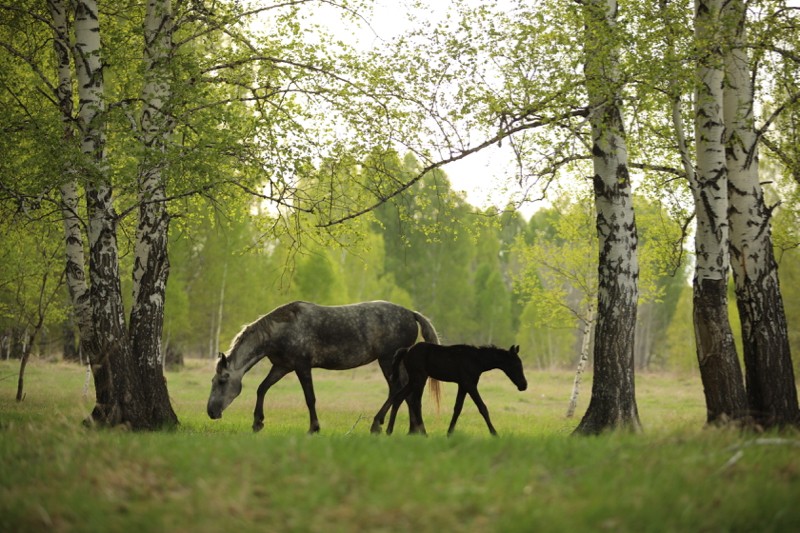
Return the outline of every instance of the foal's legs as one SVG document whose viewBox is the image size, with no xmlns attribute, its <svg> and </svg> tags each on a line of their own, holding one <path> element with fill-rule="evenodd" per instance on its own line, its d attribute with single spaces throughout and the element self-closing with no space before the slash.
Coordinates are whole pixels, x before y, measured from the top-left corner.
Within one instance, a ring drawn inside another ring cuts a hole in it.
<svg viewBox="0 0 800 533">
<path fill-rule="evenodd" d="M 448 436 L 452 434 L 455 428 L 457 420 L 462 410 L 464 402 L 465 397 L 467 392 L 465 387 L 459 383 L 458 390 L 456 400 L 454 407 L 453 415 L 449 427 L 448 432 Z"/>
<path fill-rule="evenodd" d="M 302 387 L 309 412 L 310 418 L 310 425 L 308 433 L 311 434 L 319 432 L 320 428 L 315 407 L 315 395 L 314 393 L 310 367 L 299 367 L 295 370 Z"/>
<path fill-rule="evenodd" d="M 427 380 L 427 376 L 422 376 L 421 380 L 413 378 L 409 375 L 409 382 L 411 386 L 410 395 L 408 399 L 409 407 L 412 413 L 412 426 L 409 433 L 419 433 L 423 435 L 427 435 L 421 412 L 421 400 L 424 390 L 425 384 Z"/>
<path fill-rule="evenodd" d="M 264 415 L 263 407 L 265 395 L 271 387 L 289 372 L 287 369 L 275 366 L 272 366 L 266 377 L 259 386 L 257 390 L 257 396 L 254 414 L 253 431 L 256 432 L 260 431 L 263 427 Z"/>
<path fill-rule="evenodd" d="M 489 430 L 492 435 L 496 436 L 497 433 L 490 420 L 489 415 L 488 409 L 483 401 L 480 396 L 477 389 L 477 385 L 469 388 L 468 392 L 473 400 L 477 406 L 480 413 L 483 417 L 487 424 Z"/>
</svg>

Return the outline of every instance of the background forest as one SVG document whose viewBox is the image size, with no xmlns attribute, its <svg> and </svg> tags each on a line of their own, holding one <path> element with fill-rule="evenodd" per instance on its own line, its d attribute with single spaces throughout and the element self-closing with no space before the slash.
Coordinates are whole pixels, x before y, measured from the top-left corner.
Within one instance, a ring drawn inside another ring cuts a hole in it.
<svg viewBox="0 0 800 533">
<path fill-rule="evenodd" d="M 291 237 L 267 239 L 264 211 L 271 208 L 260 202 L 185 202 L 170 234 L 171 269 L 165 309 L 164 340 L 168 364 L 180 364 L 182 357 L 212 357 L 224 350 L 242 326 L 285 302 L 298 299 L 333 305 L 382 298 L 416 309 L 431 317 L 445 342 L 520 344 L 523 357 L 531 368 L 570 367 L 577 363 L 590 304 L 596 296 L 596 239 L 592 203 L 576 189 L 563 191 L 555 205 L 538 209 L 529 219 L 511 205 L 503 209 L 480 209 L 469 204 L 451 185 L 445 173 L 436 171 L 417 183 L 400 202 L 384 205 L 333 243 L 327 233 L 304 232 L 302 243 Z M 690 255 L 681 246 L 685 221 L 673 218 L 657 202 L 638 197 L 637 214 L 642 230 L 642 296 L 637 323 L 636 362 L 639 369 L 696 372 L 697 367 L 691 321 Z M 18 357 L 27 331 L 41 319 L 45 324 L 36 349 L 42 356 L 78 359 L 78 346 L 70 319 L 68 298 L 63 284 L 61 252 L 63 235 L 42 226 L 9 224 L 7 219 L 0 237 L 3 268 L 0 272 L 0 326 L 3 358 Z M 773 223 L 788 322 L 792 325 L 800 323 L 800 259 L 797 212 L 779 208 Z M 396 161 L 410 175 L 418 171 L 419 163 L 410 155 Z M 800 353 L 800 332 L 790 327 L 795 367 Z M 731 297 L 730 311 L 734 328 L 738 324 L 736 307 Z M 123 279 L 123 294 L 130 296 L 130 281 Z M 129 241 L 122 260 L 132 258 Z"/>
</svg>

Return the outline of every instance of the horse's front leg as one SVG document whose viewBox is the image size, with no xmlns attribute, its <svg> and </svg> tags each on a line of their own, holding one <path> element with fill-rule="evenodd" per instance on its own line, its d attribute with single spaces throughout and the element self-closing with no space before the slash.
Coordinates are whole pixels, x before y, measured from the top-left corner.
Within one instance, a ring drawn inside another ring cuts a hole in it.
<svg viewBox="0 0 800 533">
<path fill-rule="evenodd" d="M 253 431 L 256 432 L 260 431 L 263 427 L 264 415 L 264 410 L 263 408 L 265 395 L 270 388 L 289 372 L 288 370 L 277 366 L 273 366 L 266 377 L 259 386 L 257 390 L 257 395 L 254 413 Z"/>
<path fill-rule="evenodd" d="M 462 410 L 466 393 L 466 389 L 463 385 L 459 384 L 458 389 L 456 400 L 454 407 L 453 415 L 448 429 L 448 436 L 452 434 L 455 428 L 457 420 Z"/>
<path fill-rule="evenodd" d="M 487 425 L 490 432 L 493 436 L 497 436 L 497 433 L 490 420 L 488 409 L 479 394 L 476 386 L 468 390 L 471 397 L 477 406 L 480 413 L 483 417 Z"/>
<path fill-rule="evenodd" d="M 389 395 L 384 403 L 374 417 L 370 431 L 374 434 L 380 434 L 382 430 L 382 426 L 385 419 L 386 414 L 393 405 L 394 398 L 397 394 L 390 391 Z M 396 413 L 394 410 L 391 420 L 393 420 Z"/>
<path fill-rule="evenodd" d="M 311 368 L 309 367 L 296 368 L 296 373 L 300 381 L 304 394 L 310 417 L 310 425 L 308 433 L 311 434 L 319 432 L 320 427 L 315 407 L 316 402 L 311 374 Z"/>
</svg>

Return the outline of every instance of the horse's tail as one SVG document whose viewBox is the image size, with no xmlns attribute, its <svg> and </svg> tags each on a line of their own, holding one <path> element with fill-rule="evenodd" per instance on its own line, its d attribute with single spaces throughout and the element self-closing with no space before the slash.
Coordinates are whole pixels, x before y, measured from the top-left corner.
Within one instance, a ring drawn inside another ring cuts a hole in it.
<svg viewBox="0 0 800 533">
<path fill-rule="evenodd" d="M 426 317 L 421 314 L 417 312 L 413 312 L 415 319 L 420 327 L 423 338 L 426 342 L 429 342 L 435 344 L 439 344 L 439 339 L 437 333 L 434 328 L 431 322 Z"/>
<path fill-rule="evenodd" d="M 439 345 L 439 339 L 437 333 L 429 319 L 417 312 L 413 312 L 416 320 L 420 327 L 424 341 Z M 429 387 L 430 394 L 436 405 L 437 414 L 440 410 L 441 390 L 439 381 L 429 377 L 430 389 Z"/>
</svg>

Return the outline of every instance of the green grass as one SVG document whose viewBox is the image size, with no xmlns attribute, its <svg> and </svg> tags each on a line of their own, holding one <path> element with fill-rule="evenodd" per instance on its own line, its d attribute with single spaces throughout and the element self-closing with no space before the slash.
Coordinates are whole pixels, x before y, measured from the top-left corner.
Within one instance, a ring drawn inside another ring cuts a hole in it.
<svg viewBox="0 0 800 533">
<path fill-rule="evenodd" d="M 255 388 L 267 368 L 256 368 L 246 377 L 244 391 L 219 421 L 208 421 L 204 410 L 214 365 L 193 360 L 188 369 L 168 374 L 170 393 L 182 424 L 177 431 L 160 433 L 84 430 L 78 422 L 92 409 L 92 388 L 84 399 L 85 368 L 36 361 L 28 366 L 25 401 L 15 402 L 17 364 L 0 362 L 0 531 L 731 531 L 800 531 L 800 438 L 796 435 L 751 435 L 729 430 L 705 429 L 702 390 L 698 377 L 651 374 L 637 376 L 638 403 L 645 432 L 640 435 L 612 434 L 589 438 L 569 436 L 579 419 L 563 418 L 573 376 L 568 372 L 528 373 L 529 390 L 520 394 L 501 373 L 487 374 L 480 388 L 500 437 L 492 439 L 473 404 L 467 402 L 454 437 L 445 437 L 455 390 L 445 383 L 442 411 L 438 415 L 428 400 L 424 406 L 429 438 L 405 436 L 406 413 L 399 420 L 400 432 L 392 437 L 369 435 L 371 418 L 384 399 L 385 385 L 373 367 L 347 372 L 315 372 L 315 381 L 322 434 L 307 436 L 308 417 L 297 378 L 288 376 L 268 393 L 266 427 L 259 435 L 250 431 Z M 591 387 L 591 375 L 586 377 L 578 412 L 585 410 Z"/>
</svg>

